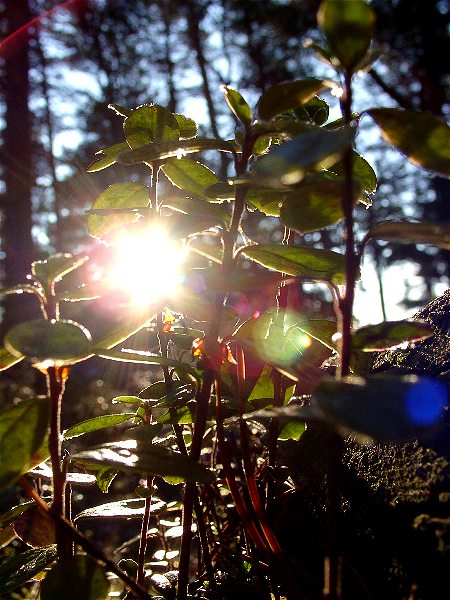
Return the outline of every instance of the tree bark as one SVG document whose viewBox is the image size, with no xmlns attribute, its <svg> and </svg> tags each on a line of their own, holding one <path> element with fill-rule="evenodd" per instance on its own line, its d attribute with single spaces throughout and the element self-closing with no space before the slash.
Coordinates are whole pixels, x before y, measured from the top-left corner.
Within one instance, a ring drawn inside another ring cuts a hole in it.
<svg viewBox="0 0 450 600">
<path fill-rule="evenodd" d="M 20 41 L 5 58 L 4 75 L 4 96 L 6 109 L 5 118 L 6 123 L 1 157 L 1 161 L 4 171 L 5 191 L 2 204 L 2 236 L 4 257 L 3 262 L 3 285 L 10 286 L 18 282 L 23 282 L 30 271 L 30 263 L 35 255 L 32 237 L 32 188 L 34 179 L 32 157 L 32 121 L 29 105 L 30 86 L 29 75 L 29 56 L 30 34 L 26 30 L 20 33 Z M 9 35 L 13 35 L 20 28 L 31 20 L 31 15 L 28 0 L 16 0 L 5 3 L 5 14 Z M 15 296 L 6 296 L 3 303 L 4 313 L 1 328 L 3 333 L 13 324 L 23 319 L 24 315 L 33 304 L 25 293 L 17 303 Z"/>
</svg>

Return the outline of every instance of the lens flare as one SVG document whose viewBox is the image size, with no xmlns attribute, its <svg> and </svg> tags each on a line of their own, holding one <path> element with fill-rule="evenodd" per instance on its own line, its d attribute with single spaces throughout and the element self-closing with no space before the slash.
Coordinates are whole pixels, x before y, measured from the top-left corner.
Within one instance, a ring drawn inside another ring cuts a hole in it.
<svg viewBox="0 0 450 600">
<path fill-rule="evenodd" d="M 437 380 L 427 377 L 421 377 L 412 385 L 407 394 L 406 399 L 406 408 L 409 416 L 413 422 L 424 426 L 433 424 L 442 416 L 443 412 L 448 404 L 448 397 L 447 390 L 444 384 Z"/>
<path fill-rule="evenodd" d="M 159 228 L 148 228 L 138 235 L 122 237 L 117 243 L 117 257 L 110 269 L 109 278 L 112 284 L 119 287 L 127 293 L 133 305 L 140 306 L 153 303 L 166 297 L 173 296 L 177 291 L 182 280 L 181 267 L 183 260 L 183 254 L 180 245 L 169 238 L 164 230 Z"/>
</svg>

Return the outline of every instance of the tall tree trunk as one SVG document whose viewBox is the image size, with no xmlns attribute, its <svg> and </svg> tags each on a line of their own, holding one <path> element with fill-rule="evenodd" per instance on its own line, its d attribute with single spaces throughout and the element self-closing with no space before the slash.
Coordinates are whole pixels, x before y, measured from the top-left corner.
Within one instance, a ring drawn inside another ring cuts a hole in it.
<svg viewBox="0 0 450 600">
<path fill-rule="evenodd" d="M 20 33 L 20 44 L 14 45 L 14 49 L 5 57 L 4 96 L 6 108 L 4 138 L 1 161 L 4 169 L 5 188 L 2 211 L 2 234 L 4 258 L 3 263 L 4 286 L 9 286 L 24 280 L 30 271 L 30 264 L 34 254 L 32 235 L 32 196 L 33 176 L 32 153 L 32 121 L 29 106 L 30 85 L 29 78 L 29 32 Z M 31 15 L 28 0 L 14 0 L 5 4 L 5 15 L 10 36 L 31 20 Z M 33 300 L 26 294 L 17 302 L 16 296 L 6 296 L 3 305 L 5 312 L 2 323 L 2 334 L 13 324 L 23 319 L 28 309 L 28 300 Z"/>
<path fill-rule="evenodd" d="M 187 9 L 187 23 L 190 43 L 194 51 L 196 60 L 201 74 L 203 94 L 207 105 L 211 129 L 214 137 L 220 138 L 217 122 L 217 115 L 213 100 L 207 67 L 207 60 L 204 53 L 202 34 L 200 27 L 201 17 L 201 7 L 196 3 L 189 0 L 184 3 Z M 228 166 L 227 157 L 221 152 L 221 178 L 225 179 L 227 174 Z"/>
<path fill-rule="evenodd" d="M 50 92 L 48 84 L 48 65 L 44 49 L 42 46 L 38 33 L 35 38 L 36 42 L 36 51 L 38 59 L 40 63 L 42 75 L 42 94 L 45 102 L 44 119 L 48 137 L 48 148 L 46 152 L 52 185 L 53 197 L 53 210 L 55 217 L 55 228 L 52 242 L 57 251 L 68 251 L 69 249 L 64 248 L 64 226 L 61 208 L 61 203 L 56 161 L 54 153 L 54 131 Z"/>
<path fill-rule="evenodd" d="M 168 5 L 163 0 L 160 4 L 160 8 L 164 24 L 164 46 L 167 82 L 169 93 L 169 97 L 168 110 L 172 112 L 176 112 L 178 103 L 175 79 L 175 65 L 172 59 L 171 46 L 171 18 Z"/>
</svg>

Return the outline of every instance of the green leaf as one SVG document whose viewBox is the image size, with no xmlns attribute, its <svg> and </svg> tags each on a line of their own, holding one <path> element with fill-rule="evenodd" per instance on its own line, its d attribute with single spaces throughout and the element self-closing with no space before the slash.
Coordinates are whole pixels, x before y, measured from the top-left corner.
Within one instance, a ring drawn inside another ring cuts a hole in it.
<svg viewBox="0 0 450 600">
<path fill-rule="evenodd" d="M 189 402 L 185 406 L 177 407 L 171 409 L 158 418 L 158 423 L 163 424 L 189 424 L 194 423 L 195 419 L 196 411 L 196 406 L 195 402 Z"/>
<path fill-rule="evenodd" d="M 328 168 L 339 159 L 342 151 L 350 145 L 353 135 L 351 130 L 343 128 L 335 131 L 317 128 L 307 131 L 287 142 L 274 148 L 269 154 L 261 157 L 257 162 L 252 173 L 255 178 L 261 178 L 275 185 L 281 186 L 299 183 L 307 171 L 320 164 L 322 168 Z"/>
<path fill-rule="evenodd" d="M 333 337 L 337 331 L 337 322 L 323 319 L 312 319 L 310 320 L 301 321 L 291 326 L 286 332 L 287 339 L 294 339 L 298 334 L 300 332 L 309 336 L 317 340 L 332 350 L 335 349 L 336 344 L 333 341 Z"/>
<path fill-rule="evenodd" d="M 58 301 L 76 302 L 96 299 L 101 297 L 98 284 L 94 284 L 88 285 L 84 284 L 72 290 L 58 291 L 56 294 Z"/>
<path fill-rule="evenodd" d="M 45 547 L 56 543 L 55 523 L 50 514 L 34 503 L 14 521 L 14 530 L 17 536 L 24 542 L 30 546 L 35 547 Z"/>
<path fill-rule="evenodd" d="M 157 310 L 151 307 L 147 310 L 145 310 L 138 313 L 135 318 L 129 318 L 123 322 L 97 335 L 93 340 L 92 344 L 93 348 L 101 350 L 108 350 L 123 342 L 142 329 L 151 321 L 156 317 Z"/>
<path fill-rule="evenodd" d="M 180 114 L 175 113 L 174 116 L 177 122 L 180 133 L 180 139 L 188 139 L 196 136 L 197 132 L 197 126 L 196 122 L 192 119 Z"/>
<path fill-rule="evenodd" d="M 134 149 L 142 147 L 155 142 L 166 142 L 179 139 L 180 133 L 177 120 L 173 114 L 165 108 L 156 104 L 145 104 L 135 109 L 124 121 L 124 131 L 126 140 L 130 148 Z"/>
<path fill-rule="evenodd" d="M 23 354 L 22 356 L 17 352 L 13 354 L 3 347 L 0 347 L 0 371 L 5 370 L 24 359 Z"/>
<path fill-rule="evenodd" d="M 47 259 L 33 262 L 31 266 L 32 275 L 37 279 L 45 289 L 49 288 L 52 283 L 61 280 L 63 276 L 83 265 L 89 258 L 89 256 L 75 257 L 67 253 L 58 253 L 48 257 Z"/>
<path fill-rule="evenodd" d="M 381 442 L 401 443 L 418 437 L 422 438 L 438 427 L 448 403 L 448 393 L 445 385 L 436 379 L 412 375 L 401 377 L 383 375 L 364 378 L 355 376 L 346 377 L 342 380 L 322 380 L 313 392 L 311 399 L 311 407 L 313 414 L 346 432 L 355 435 L 362 441 L 369 439 Z"/>
<path fill-rule="evenodd" d="M 139 443 L 135 440 L 125 440 L 127 441 L 113 442 L 73 454 L 73 460 L 80 462 L 91 462 L 109 466 L 122 470 L 160 476 L 178 477 L 185 481 L 195 481 L 205 483 L 211 483 L 214 479 L 214 473 L 194 461 L 187 456 L 173 451 L 163 446 L 143 442 Z"/>
<path fill-rule="evenodd" d="M 345 279 L 345 257 L 335 252 L 320 249 L 302 248 L 288 246 L 266 245 L 259 244 L 247 247 L 243 253 L 245 256 L 270 269 L 307 279 L 331 281 L 339 285 L 343 283 Z"/>
<path fill-rule="evenodd" d="M 46 568 L 52 562 L 56 559 L 57 555 L 56 545 L 52 545 L 46 547 L 27 550 L 23 552 L 17 553 L 11 558 L 0 565 L 0 594 L 6 594 L 11 592 L 16 588 L 24 584 Z"/>
<path fill-rule="evenodd" d="M 0 516 L 0 529 L 4 529 L 14 522 L 17 517 L 21 514 L 28 508 L 33 505 L 34 505 L 34 501 L 30 500 L 22 503 L 12 508 L 5 513 Z"/>
<path fill-rule="evenodd" d="M 217 202 L 225 200 L 234 200 L 236 191 L 236 188 L 232 186 L 229 182 L 218 182 L 208 187 L 205 191 L 206 196 L 209 201 L 215 201 Z"/>
<path fill-rule="evenodd" d="M 204 275 L 207 287 L 209 291 L 218 293 L 233 292 L 248 292 L 255 291 L 262 288 L 274 288 L 283 281 L 287 284 L 293 281 L 286 278 L 283 279 L 281 274 L 263 272 L 251 273 L 241 270 L 236 270 L 230 275 L 225 276 L 222 272 L 214 270 L 206 270 Z"/>
<path fill-rule="evenodd" d="M 94 209 L 140 208 L 149 206 L 149 191 L 147 187 L 141 184 L 130 182 L 124 182 L 111 185 L 98 196 L 92 207 Z M 126 224 L 133 223 L 138 220 L 139 215 L 131 213 L 103 216 L 102 215 L 90 214 L 87 222 L 89 234 L 98 238 L 103 239 L 110 233 L 116 229 Z"/>
<path fill-rule="evenodd" d="M 116 403 L 135 404 L 142 405 L 144 404 L 139 396 L 119 396 L 112 399 L 112 404 Z"/>
<path fill-rule="evenodd" d="M 174 210 L 188 214 L 193 217 L 206 218 L 214 218 L 218 225 L 229 224 L 231 219 L 227 204 L 223 203 L 220 204 L 216 203 L 206 202 L 197 198 L 189 198 L 178 196 L 169 196 L 163 200 L 163 205 Z"/>
<path fill-rule="evenodd" d="M 122 423 L 125 421 L 135 417 L 135 413 L 123 413 L 119 414 L 111 414 L 99 416 L 83 421 L 75 425 L 64 431 L 63 435 L 64 439 L 68 439 L 76 437 L 89 432 L 96 431 Z"/>
<path fill-rule="evenodd" d="M 145 363 L 147 364 L 158 365 L 162 367 L 167 366 L 167 367 L 176 368 L 196 375 L 195 371 L 189 365 L 173 359 L 163 357 L 149 352 L 132 350 L 122 348 L 121 350 L 99 350 L 97 354 L 103 358 L 123 362 Z"/>
<path fill-rule="evenodd" d="M 336 223 L 344 218 L 344 212 L 342 206 L 342 200 L 346 182 L 342 179 L 331 179 L 325 175 L 318 174 L 307 176 L 296 188 L 294 193 L 284 199 L 280 212 L 280 219 L 285 226 L 300 233 L 315 231 Z M 359 183 L 356 179 L 353 183 L 353 206 L 357 203 L 361 193 L 361 188 Z"/>
<path fill-rule="evenodd" d="M 68 600 L 106 600 L 109 594 L 110 585 L 106 575 L 105 568 L 97 563 L 94 559 L 87 555 L 76 555 L 62 562 L 58 562 L 47 574 L 41 585 L 41 592 L 40 596 L 41 600 L 60 600 L 64 598 Z"/>
<path fill-rule="evenodd" d="M 375 108 L 366 111 L 372 118 L 381 130 L 382 135 L 385 140 L 405 154 L 412 163 L 448 178 L 450 177 L 450 157 L 449 153 L 450 143 L 450 127 L 441 119 L 433 115 L 420 112 L 390 108 Z"/>
<path fill-rule="evenodd" d="M 375 13 L 365 0 L 323 0 L 317 15 L 318 23 L 325 35 L 332 53 L 337 59 L 344 70 L 354 69 L 365 56 L 369 48 L 375 25 Z"/>
<path fill-rule="evenodd" d="M 108 493 L 110 485 L 116 476 L 118 471 L 115 469 L 108 467 L 100 467 L 96 473 L 96 482 L 98 487 L 102 493 Z"/>
<path fill-rule="evenodd" d="M 304 121 L 320 126 L 324 124 L 328 120 L 329 114 L 329 106 L 327 102 L 318 96 L 314 96 L 314 97 L 295 109 L 295 115 Z"/>
<path fill-rule="evenodd" d="M 403 343 L 423 340 L 433 335 L 433 330 L 427 322 L 415 320 L 405 320 L 401 321 L 388 321 L 373 325 L 366 326 L 359 329 L 352 335 L 352 348 L 368 352 L 375 351 L 385 350 Z"/>
<path fill-rule="evenodd" d="M 89 332 L 79 324 L 68 320 L 50 321 L 43 319 L 39 319 L 19 324 L 10 329 L 5 336 L 5 346 L 11 353 L 20 357 L 24 355 L 35 363 L 49 361 L 57 366 L 68 365 L 77 362 L 89 353 L 91 346 L 91 338 Z"/>
<path fill-rule="evenodd" d="M 238 120 L 245 126 L 249 126 L 252 121 L 252 113 L 250 108 L 248 104 L 240 93 L 236 90 L 230 86 L 223 85 L 222 88 L 226 101 L 231 110 Z"/>
<path fill-rule="evenodd" d="M 108 108 L 112 110 L 119 116 L 127 117 L 131 115 L 134 109 L 131 109 L 118 104 L 108 104 Z"/>
<path fill-rule="evenodd" d="M 309 79 L 300 80 L 274 85 L 262 94 L 256 107 L 261 118 L 265 120 L 269 120 L 279 114 L 295 108 L 309 101 L 316 95 L 331 85 L 334 86 L 332 82 L 320 79 L 309 78 Z"/>
<path fill-rule="evenodd" d="M 90 173 L 97 172 L 106 168 L 116 163 L 118 155 L 129 148 L 126 143 L 119 143 L 96 152 L 95 156 L 99 156 L 99 158 L 91 162 L 87 167 L 86 171 Z"/>
<path fill-rule="evenodd" d="M 366 237 L 371 238 L 403 243 L 424 244 L 432 244 L 450 251 L 450 226 L 431 223 L 425 223 L 402 221 L 398 222 L 392 221 L 378 223 L 371 227 Z"/>
<path fill-rule="evenodd" d="M 25 293 L 31 293 L 36 294 L 39 298 L 41 297 L 40 292 L 40 287 L 30 284 L 17 284 L 17 285 L 5 288 L 0 288 L 0 295 L 8 295 L 17 294 L 19 295 Z"/>
<path fill-rule="evenodd" d="M 353 177 L 359 181 L 362 187 L 362 189 L 365 193 L 370 194 L 375 192 L 377 188 L 377 177 L 372 167 L 363 157 L 353 150 L 352 154 L 353 162 Z M 342 161 L 339 161 L 327 169 L 339 177 L 344 177 L 345 173 L 344 166 Z"/>
<path fill-rule="evenodd" d="M 222 264 L 223 254 L 223 248 L 221 245 L 215 244 L 202 243 L 197 240 L 193 240 L 189 245 L 189 250 L 194 252 L 218 264 Z"/>
<path fill-rule="evenodd" d="M 278 435 L 278 440 L 282 441 L 292 439 L 298 441 L 306 429 L 305 423 L 295 420 L 291 420 L 282 425 L 280 431 Z"/>
<path fill-rule="evenodd" d="M 137 149 L 122 152 L 118 158 L 119 162 L 126 164 L 133 164 L 141 162 L 151 162 L 157 160 L 161 160 L 173 157 L 183 157 L 184 154 L 193 153 L 205 150 L 216 150 L 226 152 L 237 152 L 240 150 L 234 142 L 211 138 L 196 138 L 192 139 L 148 144 Z"/>
<path fill-rule="evenodd" d="M 283 191 L 264 188 L 250 188 L 247 193 L 246 198 L 247 203 L 256 208 L 265 214 L 271 216 L 279 217 L 281 208 L 283 201 L 289 198 L 293 192 L 289 191 Z"/>
<path fill-rule="evenodd" d="M 163 382 L 157 382 L 149 386 L 140 392 L 139 397 L 146 400 L 153 400 L 152 406 L 173 406 L 183 404 L 185 404 L 195 396 L 196 390 L 192 384 L 185 384 L 180 381 L 173 381 L 170 391 L 168 391 L 166 383 L 162 381 Z"/>
<path fill-rule="evenodd" d="M 210 201 L 210 198 L 206 195 L 205 190 L 207 187 L 219 182 L 219 180 L 212 170 L 200 163 L 188 158 L 183 158 L 179 159 L 170 159 L 163 165 L 162 169 L 172 184 L 183 190 L 188 195 L 192 195 Z"/>
<path fill-rule="evenodd" d="M 48 456 L 47 436 L 50 417 L 50 401 L 46 398 L 35 398 L 24 400 L 12 407 L 5 410 L 0 413 L 0 465 L 0 490 L 13 483 L 34 466 L 45 460 Z"/>
<path fill-rule="evenodd" d="M 75 516 L 74 521 L 92 518 L 141 518 L 144 513 L 145 507 L 145 500 L 141 498 L 133 498 L 129 499 L 107 503 L 86 509 Z M 153 515 L 164 511 L 167 505 L 162 501 L 153 501 L 151 510 Z"/>
</svg>

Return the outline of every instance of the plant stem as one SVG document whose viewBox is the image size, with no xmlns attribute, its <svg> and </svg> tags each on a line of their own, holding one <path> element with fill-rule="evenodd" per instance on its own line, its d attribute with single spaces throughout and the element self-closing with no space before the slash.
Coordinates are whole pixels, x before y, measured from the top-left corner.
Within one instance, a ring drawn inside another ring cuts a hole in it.
<svg viewBox="0 0 450 600">
<path fill-rule="evenodd" d="M 151 506 L 152 498 L 150 496 L 145 498 L 144 509 L 144 514 L 142 519 L 140 536 L 140 540 L 138 558 L 138 566 L 136 579 L 136 583 L 141 586 L 144 584 L 145 576 L 145 558 L 147 547 L 147 535 L 151 513 Z M 149 490 L 152 487 L 154 478 L 151 476 L 146 477 L 146 486 Z"/>
<path fill-rule="evenodd" d="M 342 377 L 350 373 L 351 345 L 351 334 L 355 285 L 360 262 L 360 258 L 355 248 L 353 209 L 353 152 L 351 146 L 343 153 L 344 179 L 342 205 L 344 216 L 345 238 L 345 262 L 346 278 L 345 291 L 339 302 L 341 319 L 340 328 L 341 335 L 339 352 L 340 356 L 340 366 L 338 370 L 338 377 Z M 351 114 L 352 100 L 352 71 L 348 69 L 345 73 L 345 82 L 344 93 L 341 99 L 341 105 L 345 124 L 349 128 L 352 118 Z"/>
<path fill-rule="evenodd" d="M 337 315 L 340 335 L 339 348 L 340 362 L 336 375 L 338 380 L 350 373 L 353 308 L 356 279 L 360 262 L 360 257 L 356 251 L 355 244 L 353 210 L 353 150 L 351 146 L 343 153 L 344 179 L 342 205 L 344 216 L 345 240 L 345 265 L 346 277 L 344 294 L 338 298 L 339 311 Z M 331 430 L 328 434 L 328 510 L 327 514 L 328 528 L 328 546 L 324 566 L 324 580 L 323 597 L 327 600 L 339 600 L 342 596 L 342 557 L 340 551 L 340 514 L 341 498 L 340 487 L 344 442 L 342 436 Z M 344 74 L 344 92 L 340 102 L 346 127 L 350 127 L 352 119 L 352 70 L 348 69 Z"/>
<path fill-rule="evenodd" d="M 182 525 L 183 531 L 180 552 L 177 600 L 184 600 L 187 594 L 190 552 L 192 537 L 192 516 L 196 494 L 196 488 L 195 483 L 186 483 L 185 488 L 183 506 Z M 197 461 L 199 460 L 207 420 L 208 408 L 215 377 L 214 368 L 206 368 L 202 385 L 196 397 L 197 407 L 190 453 L 190 457 Z M 240 224 L 245 207 L 246 190 L 238 187 L 229 230 L 223 233 L 223 250 L 222 273 L 224 277 L 229 277 L 235 268 L 234 251 Z M 219 338 L 223 307 L 225 296 L 217 293 L 208 338 L 214 346 Z M 252 151 L 251 143 L 247 135 L 240 158 L 235 157 L 237 175 L 241 175 L 246 171 Z"/>
<path fill-rule="evenodd" d="M 51 514 L 56 523 L 64 532 L 69 537 L 77 544 L 85 550 L 89 555 L 103 563 L 107 570 L 115 574 L 139 599 L 146 600 L 151 600 L 151 596 L 135 582 L 99 549 L 83 534 L 74 528 L 73 524 L 71 523 L 61 515 L 57 515 L 45 501 L 41 498 L 30 484 L 24 476 L 19 480 L 19 484 L 28 496 L 36 502 L 42 510 Z"/>
<path fill-rule="evenodd" d="M 47 382 L 48 392 L 51 402 L 51 420 L 49 441 L 49 445 L 52 469 L 53 497 L 52 505 L 51 509 L 53 514 L 63 517 L 65 513 L 65 487 L 66 481 L 65 472 L 62 467 L 61 446 L 61 404 L 64 387 L 64 380 L 62 376 L 62 369 L 53 366 L 47 368 Z M 58 554 L 60 560 L 64 560 L 68 554 L 67 538 L 63 530 L 58 526 L 56 526 L 56 535 Z"/>
</svg>

